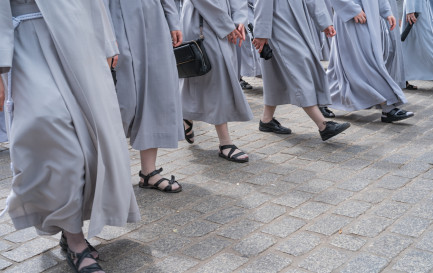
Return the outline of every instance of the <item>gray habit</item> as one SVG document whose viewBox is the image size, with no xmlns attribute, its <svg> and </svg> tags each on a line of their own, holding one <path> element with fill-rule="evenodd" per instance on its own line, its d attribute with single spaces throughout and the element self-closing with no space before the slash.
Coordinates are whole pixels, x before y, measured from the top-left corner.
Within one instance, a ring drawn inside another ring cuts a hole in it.
<svg viewBox="0 0 433 273">
<path fill-rule="evenodd" d="M 271 106 L 290 104 L 305 107 L 317 105 L 327 105 L 331 104 L 328 85 L 324 69 L 321 64 L 317 48 L 314 43 L 312 29 L 316 27 L 323 30 L 333 24 L 323 1 L 305 0 L 292 1 L 288 0 L 257 0 L 255 12 L 255 38 L 268 38 L 275 57 L 267 61 L 261 59 L 264 88 L 264 104 Z M 310 15 L 316 25 L 311 25 Z"/>
<path fill-rule="evenodd" d="M 204 19 L 203 33 L 205 38 L 204 44 L 212 66 L 211 72 L 203 76 L 181 80 L 181 91 L 183 107 L 183 115 L 184 119 L 203 121 L 212 124 L 217 125 L 233 121 L 247 121 L 252 119 L 253 115 L 239 84 L 237 55 L 235 45 L 228 42 L 226 36 L 232 32 L 238 24 L 247 22 L 247 16 L 246 1 L 232 0 L 185 0 L 181 18 L 183 25 L 184 37 L 185 41 L 198 39 L 200 34 L 199 23 L 199 13 Z"/>
<path fill-rule="evenodd" d="M 105 0 L 109 7 L 120 51 L 117 73 L 117 92 L 125 133 L 130 139 L 131 146 L 137 150 L 146 150 L 152 148 L 178 148 L 178 141 L 184 139 L 178 74 L 173 49 L 170 31 L 180 30 L 179 17 L 176 6 L 173 0 L 140 0 L 136 1 L 124 0 Z"/>
<path fill-rule="evenodd" d="M 10 134 L 10 151 L 14 169 L 12 191 L 9 197 L 9 213 L 16 228 L 21 229 L 33 226 L 41 233 L 55 234 L 62 229 L 74 233 L 80 232 L 83 220 L 90 219 L 89 237 L 97 235 L 105 225 L 121 226 L 128 222 L 137 222 L 140 216 L 130 181 L 129 157 L 126 142 L 122 131 L 120 114 L 113 84 L 106 60 L 107 56 L 116 54 L 115 42 L 102 1 L 77 0 L 73 1 L 61 0 L 0 0 L 0 73 L 6 73 L 12 66 L 12 94 L 15 104 Z M 41 10 L 43 18 L 22 22 L 13 32 L 12 17 Z"/>
<path fill-rule="evenodd" d="M 384 64 L 381 34 L 380 17 L 386 18 L 392 14 L 388 0 L 373 1 L 369 0 L 332 0 L 334 11 L 334 23 L 337 33 L 333 40 L 331 51 L 331 57 L 327 73 L 330 85 L 332 100 L 332 107 L 341 110 L 351 111 L 364 109 L 379 105 L 384 102 L 388 105 L 400 105 L 407 102 L 400 87 L 390 75 Z M 367 24 L 358 24 L 352 19 L 362 11 L 366 12 Z"/>
</svg>

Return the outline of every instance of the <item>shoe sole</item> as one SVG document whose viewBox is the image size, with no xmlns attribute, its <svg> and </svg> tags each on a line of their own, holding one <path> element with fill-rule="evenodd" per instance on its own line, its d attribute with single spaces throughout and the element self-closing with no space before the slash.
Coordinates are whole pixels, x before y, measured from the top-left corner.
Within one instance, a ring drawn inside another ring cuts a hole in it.
<svg viewBox="0 0 433 273">
<path fill-rule="evenodd" d="M 226 156 L 223 154 L 219 153 L 219 157 L 223 158 L 229 161 L 237 163 L 245 163 L 249 162 L 249 158 L 243 159 L 236 159 L 230 158 Z"/>
<path fill-rule="evenodd" d="M 268 128 L 260 127 L 259 126 L 259 131 L 264 132 L 271 132 L 277 134 L 291 134 L 292 132 L 293 131 L 285 132 L 278 132 Z"/>
<path fill-rule="evenodd" d="M 404 120 L 410 118 L 414 116 L 414 114 L 411 115 L 410 115 L 403 117 L 399 118 L 395 118 L 381 117 L 381 121 L 385 123 L 392 123 L 392 122 Z"/>
<path fill-rule="evenodd" d="M 329 139 L 338 135 L 343 132 L 349 128 L 350 128 L 351 125 L 349 123 L 348 126 L 339 131 L 334 135 L 324 138 L 322 138 L 322 141 L 330 140 Z"/>
</svg>

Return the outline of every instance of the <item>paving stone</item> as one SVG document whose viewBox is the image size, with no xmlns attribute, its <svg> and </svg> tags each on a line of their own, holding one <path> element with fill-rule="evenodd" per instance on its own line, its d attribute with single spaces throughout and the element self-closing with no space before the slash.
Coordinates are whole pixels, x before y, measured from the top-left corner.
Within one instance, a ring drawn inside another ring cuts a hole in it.
<svg viewBox="0 0 433 273">
<path fill-rule="evenodd" d="M 12 263 L 3 259 L 0 259 L 0 270 L 3 270 L 12 265 Z"/>
<path fill-rule="evenodd" d="M 347 249 L 353 251 L 357 251 L 362 247 L 363 247 L 367 240 L 354 236 L 342 234 L 337 234 L 332 240 L 330 243 L 332 245 L 340 248 Z"/>
<path fill-rule="evenodd" d="M 3 251 L 10 249 L 12 246 L 12 245 L 8 243 L 3 241 L 4 240 L 0 240 L 0 252 Z"/>
<path fill-rule="evenodd" d="M 131 232 L 127 235 L 130 238 L 143 242 L 147 243 L 155 240 L 166 234 L 170 234 L 171 233 L 178 228 L 177 227 L 177 226 L 173 224 L 164 223 L 166 222 L 161 223 L 157 222 L 159 223 L 153 223 L 146 225 L 139 229 L 135 231 Z"/>
<path fill-rule="evenodd" d="M 359 178 L 363 178 L 371 180 L 377 180 L 379 179 L 388 173 L 389 172 L 385 169 L 378 169 L 374 168 L 374 163 L 373 166 L 370 166 L 364 169 L 360 172 L 358 173 L 356 177 Z"/>
<path fill-rule="evenodd" d="M 234 271 L 248 261 L 248 258 L 246 258 L 227 253 L 225 253 L 218 256 L 202 267 L 197 270 L 197 273 L 229 273 Z"/>
<path fill-rule="evenodd" d="M 191 211 L 187 210 L 188 211 L 179 211 L 179 213 L 177 213 L 169 217 L 167 220 L 168 223 L 172 223 L 181 226 L 185 225 L 190 222 L 191 222 L 200 218 L 203 214 L 195 211 Z"/>
<path fill-rule="evenodd" d="M 256 192 L 255 192 L 250 195 L 244 198 L 235 205 L 249 209 L 252 209 L 258 207 L 263 204 L 265 203 L 272 198 L 271 196 L 264 194 Z"/>
<path fill-rule="evenodd" d="M 329 181 L 320 179 L 314 179 L 304 183 L 298 187 L 297 186 L 297 190 L 312 193 L 318 193 L 323 191 L 334 185 L 334 182 Z"/>
<path fill-rule="evenodd" d="M 338 184 L 337 188 L 345 190 L 353 191 L 354 192 L 358 192 L 364 189 L 369 185 L 373 182 L 372 181 L 368 179 L 364 178 L 352 178 L 342 183 Z"/>
<path fill-rule="evenodd" d="M 233 200 L 233 199 L 225 197 L 219 196 L 211 196 L 204 199 L 200 202 L 198 203 L 196 207 L 192 208 L 195 210 L 204 213 L 208 213 L 214 211 L 227 205 L 234 201 Z"/>
<path fill-rule="evenodd" d="M 329 205 L 317 202 L 309 202 L 302 205 L 295 210 L 290 213 L 290 215 L 300 218 L 304 219 L 309 220 L 313 219 L 330 209 L 332 207 Z"/>
<path fill-rule="evenodd" d="M 287 211 L 284 207 L 275 205 L 265 205 L 249 215 L 248 219 L 257 221 L 265 223 L 269 223 L 270 222 L 276 218 L 282 215 Z"/>
<path fill-rule="evenodd" d="M 327 215 L 314 223 L 314 224 L 308 227 L 307 230 L 310 231 L 323 234 L 328 236 L 336 232 L 337 232 L 349 223 L 351 222 L 351 219 L 345 217 L 334 215 Z"/>
<path fill-rule="evenodd" d="M 377 187 L 393 190 L 400 188 L 406 185 L 410 180 L 409 178 L 405 178 L 400 176 L 391 175 L 387 175 L 381 179 L 377 185 Z"/>
<path fill-rule="evenodd" d="M 230 226 L 222 228 L 217 231 L 217 234 L 231 239 L 237 240 L 242 238 L 253 232 L 262 226 L 262 224 L 257 222 L 245 219 L 244 219 Z"/>
<path fill-rule="evenodd" d="M 320 242 L 320 237 L 315 235 L 304 232 L 298 233 L 292 236 L 287 240 L 277 246 L 277 250 L 295 256 L 299 256 L 304 254 L 310 251 L 316 247 Z"/>
<path fill-rule="evenodd" d="M 306 224 L 306 222 L 302 220 L 291 217 L 286 217 L 282 219 L 275 222 L 271 225 L 267 225 L 262 231 L 262 232 L 266 233 L 283 238 L 287 237 L 288 236 L 302 227 Z"/>
<path fill-rule="evenodd" d="M 196 261 L 187 258 L 175 256 L 172 256 L 165 259 L 161 262 L 151 267 L 146 269 L 141 272 L 150 273 L 161 272 L 161 273 L 165 272 L 176 273 L 181 273 L 186 271 L 198 264 Z M 129 271 L 122 271 L 125 272 L 131 272 Z"/>
<path fill-rule="evenodd" d="M 216 230 L 220 225 L 211 222 L 205 221 L 195 221 L 179 229 L 179 235 L 187 237 L 200 237 L 205 235 L 211 232 Z"/>
<path fill-rule="evenodd" d="M 276 182 L 270 184 L 270 185 L 259 188 L 261 189 L 259 190 L 263 193 L 269 194 L 275 196 L 280 196 L 284 194 L 284 195 L 288 192 L 289 192 L 297 186 L 297 184 L 283 181 L 279 182 L 278 181 Z"/>
<path fill-rule="evenodd" d="M 149 248 L 147 244 L 141 244 L 137 242 L 133 241 L 129 239 L 120 239 L 111 242 L 107 244 L 101 245 L 98 249 L 98 251 L 101 255 L 101 259 L 105 261 L 107 261 L 116 260 L 119 256 L 124 255 L 128 255 L 136 250 L 140 251 L 140 250 L 147 253 Z"/>
<path fill-rule="evenodd" d="M 392 220 L 380 217 L 373 216 L 369 216 L 362 219 L 356 221 L 355 223 L 349 230 L 350 233 L 368 237 L 375 237 L 379 234 L 393 222 Z"/>
<path fill-rule="evenodd" d="M 419 217 L 433 220 L 433 200 L 429 200 L 429 201 L 419 205 L 414 211 L 412 214 L 415 216 Z"/>
<path fill-rule="evenodd" d="M 401 217 L 410 207 L 410 205 L 403 203 L 390 201 L 380 205 L 374 210 L 374 214 L 391 219 L 396 219 Z"/>
<path fill-rule="evenodd" d="M 347 256 L 345 253 L 329 248 L 321 248 L 309 256 L 299 264 L 299 266 L 313 272 L 323 273 L 327 272 L 331 272 L 343 264 L 347 258 Z"/>
<path fill-rule="evenodd" d="M 432 222 L 432 220 L 425 219 L 411 216 L 398 220 L 391 228 L 390 231 L 404 235 L 414 237 L 418 237 L 429 227 Z"/>
<path fill-rule="evenodd" d="M 362 192 L 355 196 L 356 199 L 359 200 L 370 203 L 375 204 L 382 202 L 385 198 L 391 194 L 390 191 L 383 189 L 373 189 L 371 190 L 367 190 Z"/>
<path fill-rule="evenodd" d="M 272 202 L 277 204 L 294 208 L 307 201 L 312 198 L 313 195 L 309 193 L 298 191 L 292 191 L 285 193 L 283 196 L 276 199 Z"/>
<path fill-rule="evenodd" d="M 249 179 L 246 181 L 249 183 L 257 185 L 262 185 L 260 186 L 266 185 L 272 183 L 277 180 L 279 180 L 283 177 L 280 175 L 269 173 L 264 173 Z"/>
<path fill-rule="evenodd" d="M 136 224 L 129 224 L 125 227 L 123 227 L 105 226 L 103 230 L 97 236 L 97 237 L 108 241 L 116 239 L 138 228 L 142 225 L 142 223 L 138 223 Z"/>
<path fill-rule="evenodd" d="M 329 204 L 336 205 L 351 197 L 354 194 L 352 193 L 353 192 L 336 189 L 330 189 L 324 192 L 314 198 L 315 201 L 321 202 Z"/>
<path fill-rule="evenodd" d="M 430 272 L 433 268 L 433 254 L 430 252 L 426 252 L 418 250 L 412 250 L 401 258 L 397 262 L 393 267 L 393 269 L 406 272 Z"/>
<path fill-rule="evenodd" d="M 258 255 L 269 248 L 270 247 L 275 244 L 275 240 L 271 237 L 263 234 L 253 234 L 253 235 L 241 241 L 236 245 L 235 245 L 233 249 L 239 253 L 243 257 L 253 257 Z"/>
<path fill-rule="evenodd" d="M 414 187 L 406 187 L 397 191 L 391 198 L 395 201 L 402 202 L 412 204 L 418 203 L 420 201 L 429 193 L 425 191 L 425 190 L 413 188 Z"/>
<path fill-rule="evenodd" d="M 142 251 L 147 254 L 151 255 L 158 258 L 162 258 L 175 252 L 183 248 L 187 245 L 191 243 L 191 240 L 177 235 L 168 235 L 167 237 L 163 238 L 162 238 L 147 245 Z"/>
<path fill-rule="evenodd" d="M 13 226 L 6 224 L 0 224 L 0 237 L 5 235 L 8 234 L 9 234 L 15 231 L 15 228 Z"/>
<path fill-rule="evenodd" d="M 380 272 L 388 265 L 388 261 L 384 258 L 373 255 L 372 254 L 362 253 L 354 259 L 347 264 L 347 266 L 345 266 L 341 272 L 344 273 L 367 273 L 365 272 L 373 273 Z"/>
<path fill-rule="evenodd" d="M 363 169 L 368 166 L 372 164 L 372 161 L 368 160 L 361 159 L 357 158 L 353 158 L 339 165 L 341 166 L 341 167 L 354 170 L 359 170 Z"/>
<path fill-rule="evenodd" d="M 245 209 L 237 207 L 228 207 L 230 208 L 225 208 L 205 218 L 206 220 L 217 223 L 222 224 L 226 224 L 232 221 L 241 217 L 245 214 Z"/>
<path fill-rule="evenodd" d="M 427 231 L 421 239 L 416 246 L 416 247 L 420 249 L 425 250 L 432 252 L 433 252 L 433 231 L 429 231 L 428 233 Z"/>
<path fill-rule="evenodd" d="M 360 201 L 348 201 L 343 204 L 339 205 L 334 211 L 333 213 L 337 214 L 354 218 L 357 217 L 365 212 L 372 207 L 369 203 L 368 203 Z"/>
<path fill-rule="evenodd" d="M 291 264 L 292 261 L 288 258 L 284 257 L 271 253 L 267 254 L 258 258 L 247 266 L 247 267 L 239 271 L 241 273 L 275 273 L 279 272 L 284 268 Z"/>
<path fill-rule="evenodd" d="M 391 259 L 398 255 L 401 252 L 411 245 L 413 241 L 410 239 L 401 236 L 390 234 L 388 234 L 376 239 L 371 243 L 369 244 L 367 249 L 369 253 L 371 253 Z"/>
<path fill-rule="evenodd" d="M 232 244 L 231 241 L 223 238 L 219 237 L 212 236 L 200 241 L 199 243 L 195 244 L 183 251 L 183 254 L 190 257 L 201 260 L 204 260 L 214 255 L 222 250 Z"/>
<path fill-rule="evenodd" d="M 33 239 L 37 237 L 38 237 L 38 235 L 35 230 L 34 228 L 29 228 L 21 230 L 8 234 L 10 235 L 5 236 L 4 239 L 16 243 L 22 243 Z"/>
<path fill-rule="evenodd" d="M 9 259 L 17 262 L 21 262 L 46 251 L 51 248 L 58 246 L 56 241 L 44 238 L 41 237 L 25 243 L 21 245 L 16 248 L 2 253 L 3 256 Z"/>
<path fill-rule="evenodd" d="M 316 175 L 316 173 L 312 171 L 301 170 L 297 170 L 292 172 L 287 176 L 288 177 L 282 178 L 286 181 L 298 184 L 304 182 L 305 182 L 315 177 Z"/>
<path fill-rule="evenodd" d="M 35 257 L 17 265 L 13 267 L 11 267 L 4 271 L 6 273 L 15 273 L 32 272 L 36 273 L 38 272 L 42 272 L 54 266 L 58 263 L 54 258 L 48 255 L 42 255 Z"/>
<path fill-rule="evenodd" d="M 119 258 L 110 260 L 105 260 L 100 263 L 101 267 L 107 272 L 137 272 L 141 268 L 145 266 L 152 266 L 155 262 L 151 256 L 145 254 L 141 251 L 129 251 L 128 255 L 124 255 Z M 144 271 L 139 271 L 142 272 Z"/>
</svg>

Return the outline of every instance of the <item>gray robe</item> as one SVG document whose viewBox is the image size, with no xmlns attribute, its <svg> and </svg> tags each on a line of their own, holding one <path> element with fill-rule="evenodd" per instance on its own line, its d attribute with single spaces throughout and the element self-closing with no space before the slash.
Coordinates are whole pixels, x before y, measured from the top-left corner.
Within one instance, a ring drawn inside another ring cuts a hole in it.
<svg viewBox="0 0 433 273">
<path fill-rule="evenodd" d="M 351 111 L 364 109 L 379 105 L 384 102 L 388 105 L 400 105 L 407 102 L 400 87 L 390 75 L 384 64 L 381 34 L 380 17 L 386 18 L 392 14 L 388 0 L 373 1 L 369 0 L 332 0 L 334 11 L 334 23 L 337 33 L 333 40 L 331 51 L 331 57 L 327 72 L 333 102 L 332 107 L 337 109 Z M 362 9 L 367 15 L 367 24 L 356 24 L 352 18 L 359 14 Z"/>
<path fill-rule="evenodd" d="M 405 16 L 410 13 L 416 12 L 420 13 L 417 21 L 413 27 L 406 40 L 402 43 L 404 60 L 406 68 L 406 80 L 433 80 L 433 0 L 405 0 L 404 5 L 402 31 L 406 28 L 407 24 Z"/>
<path fill-rule="evenodd" d="M 131 146 L 137 150 L 146 150 L 152 148 L 178 148 L 178 141 L 184 139 L 178 74 L 173 49 L 170 31 L 180 30 L 179 17 L 176 6 L 173 0 L 140 0 L 136 1 L 124 0 L 104 0 L 109 7 L 120 51 L 119 60 L 117 68 L 117 94 L 120 106 L 125 134 L 130 138 Z"/>
<path fill-rule="evenodd" d="M 40 232 L 54 234 L 62 229 L 74 233 L 80 232 L 83 220 L 90 219 L 88 237 L 96 236 L 105 225 L 123 226 L 126 222 L 137 222 L 140 216 L 130 181 L 129 155 L 126 142 L 122 132 L 120 114 L 113 84 L 106 60 L 107 56 L 116 54 L 115 42 L 102 2 L 82 0 L 69 1 L 61 0 L 0 0 L 0 73 L 6 73 L 12 68 L 12 96 L 15 103 L 10 134 L 10 151 L 14 174 L 11 194 L 8 198 L 10 216 L 17 230 L 33 226 Z M 13 32 L 12 17 L 41 10 L 43 18 L 22 22 Z"/>
<path fill-rule="evenodd" d="M 217 125 L 233 121 L 247 121 L 252 119 L 253 115 L 239 84 L 237 55 L 235 45 L 228 42 L 226 36 L 232 32 L 238 24 L 247 22 L 247 15 L 246 2 L 237 0 L 185 0 L 181 16 L 185 41 L 196 40 L 200 37 L 199 18 L 200 13 L 204 19 L 203 33 L 205 38 L 204 45 L 212 66 L 211 71 L 203 76 L 185 79 L 181 80 L 181 91 L 183 107 L 183 115 L 184 119 L 203 121 L 212 124 Z"/>
<path fill-rule="evenodd" d="M 321 64 L 317 48 L 314 44 L 312 31 L 314 27 L 324 29 L 333 24 L 323 1 L 305 0 L 290 1 L 286 0 L 258 0 L 256 4 L 255 17 L 255 38 L 268 38 L 275 57 L 267 61 L 261 59 L 264 89 L 264 101 L 265 105 L 273 106 L 287 104 L 291 104 L 303 107 L 318 105 L 327 105 L 331 103 L 328 85 L 324 69 Z M 310 14 L 316 25 L 311 25 Z"/>
</svg>

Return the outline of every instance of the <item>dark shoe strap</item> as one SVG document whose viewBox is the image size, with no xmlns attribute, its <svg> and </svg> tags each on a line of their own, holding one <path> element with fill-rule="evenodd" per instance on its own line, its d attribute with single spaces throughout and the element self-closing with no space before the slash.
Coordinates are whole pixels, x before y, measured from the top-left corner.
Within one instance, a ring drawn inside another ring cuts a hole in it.
<svg viewBox="0 0 433 273">
<path fill-rule="evenodd" d="M 184 119 L 182 120 L 187 124 L 189 128 L 187 129 L 185 129 L 185 134 L 188 134 L 190 131 L 191 133 L 191 131 L 193 127 L 193 123 L 188 120 Z"/>
<path fill-rule="evenodd" d="M 241 151 L 240 152 L 233 155 L 234 152 L 238 149 L 240 149 L 235 145 L 222 145 L 224 146 L 220 146 L 220 152 L 223 153 L 223 150 L 227 149 L 231 149 L 230 150 L 227 156 L 228 158 L 232 158 L 236 159 L 240 156 L 244 155 L 245 153 Z"/>
<path fill-rule="evenodd" d="M 139 177 L 143 178 L 146 181 L 150 178 L 156 175 L 161 173 L 163 170 L 163 168 L 161 168 L 156 170 L 155 170 L 149 174 L 148 175 L 144 175 L 140 170 L 139 175 Z"/>
<path fill-rule="evenodd" d="M 162 178 L 155 183 L 154 186 L 159 188 L 159 185 L 164 182 L 167 181 L 168 181 L 168 185 L 162 190 L 167 191 L 172 191 L 172 185 L 175 183 L 177 183 L 176 179 L 175 181 L 175 176 L 172 175 L 170 180 L 166 178 Z"/>
<path fill-rule="evenodd" d="M 68 248 L 68 257 L 79 273 L 89 273 L 93 272 L 102 271 L 102 269 L 95 259 L 91 254 L 91 249 L 87 248 L 80 253 L 76 253 L 72 251 Z M 95 260 L 95 263 L 84 267 L 79 270 L 80 266 L 84 259 L 86 259 L 87 258 L 94 260 Z M 74 260 L 77 259 L 76 263 Z"/>
</svg>

